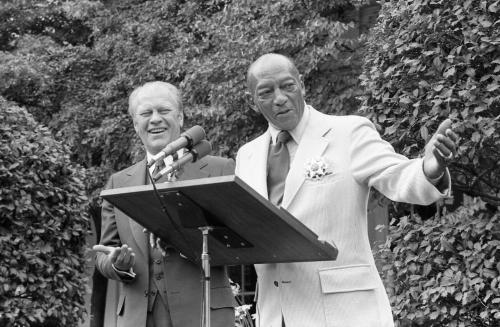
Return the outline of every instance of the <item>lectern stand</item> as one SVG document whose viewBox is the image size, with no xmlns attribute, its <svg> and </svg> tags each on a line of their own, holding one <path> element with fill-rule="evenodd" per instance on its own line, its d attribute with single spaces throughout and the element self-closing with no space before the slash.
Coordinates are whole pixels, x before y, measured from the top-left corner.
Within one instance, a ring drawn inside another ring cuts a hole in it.
<svg viewBox="0 0 500 327">
<path fill-rule="evenodd" d="M 273 205 L 236 176 L 225 176 L 156 184 L 156 193 L 152 185 L 148 185 L 105 190 L 101 192 L 101 196 L 153 233 L 174 246 L 191 261 L 201 263 L 205 274 L 205 293 L 204 306 L 206 323 L 210 324 L 210 266 L 287 262 L 297 262 L 335 260 L 338 252 L 332 240 L 319 240 L 316 234 L 285 210 Z"/>
</svg>

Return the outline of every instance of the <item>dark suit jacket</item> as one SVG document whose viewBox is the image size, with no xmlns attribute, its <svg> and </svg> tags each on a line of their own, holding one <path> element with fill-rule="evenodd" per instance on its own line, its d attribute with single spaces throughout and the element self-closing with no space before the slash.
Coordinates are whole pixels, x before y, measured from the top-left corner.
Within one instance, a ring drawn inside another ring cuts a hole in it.
<svg viewBox="0 0 500 327">
<path fill-rule="evenodd" d="M 105 200 L 102 207 L 102 235 L 100 244 L 111 246 L 120 246 L 125 243 L 135 251 L 135 263 L 133 268 L 136 275 L 134 279 L 130 281 L 121 278 L 113 269 L 110 262 L 105 254 L 99 252 L 96 257 L 96 267 L 107 278 L 119 281 L 118 286 L 118 301 L 107 303 L 107 310 L 113 310 L 116 314 L 116 325 L 120 327 L 129 327 L 145 326 L 147 313 L 147 298 L 145 294 L 149 287 L 148 242 L 142 226 L 137 223 Z M 200 267 L 189 260 L 177 260 L 175 265 L 170 265 L 166 275 L 168 294 L 167 296 L 173 325 L 198 327 L 200 323 L 202 292 L 202 276 Z M 235 301 L 227 277 L 222 267 L 214 267 L 211 271 L 211 320 L 213 326 L 234 326 L 234 311 Z M 232 174 L 234 170 L 234 160 L 217 157 L 207 156 L 194 163 L 187 164 L 178 177 L 179 180 L 184 180 Z M 142 185 L 146 184 L 146 159 L 111 176 L 105 188 L 115 188 Z"/>
</svg>

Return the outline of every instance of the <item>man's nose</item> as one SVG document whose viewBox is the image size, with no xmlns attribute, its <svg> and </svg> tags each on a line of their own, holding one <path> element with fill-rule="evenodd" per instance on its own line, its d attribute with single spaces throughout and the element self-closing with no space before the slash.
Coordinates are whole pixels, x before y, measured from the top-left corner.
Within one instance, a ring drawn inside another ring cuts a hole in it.
<svg viewBox="0 0 500 327">
<path fill-rule="evenodd" d="M 284 104 L 287 100 L 287 99 L 284 94 L 283 94 L 279 88 L 278 87 L 275 91 L 274 102 L 274 104 L 279 106 Z"/>
<path fill-rule="evenodd" d="M 159 112 L 157 111 L 159 110 L 153 110 L 151 117 L 151 121 L 157 121 L 161 120 L 161 116 Z"/>
</svg>

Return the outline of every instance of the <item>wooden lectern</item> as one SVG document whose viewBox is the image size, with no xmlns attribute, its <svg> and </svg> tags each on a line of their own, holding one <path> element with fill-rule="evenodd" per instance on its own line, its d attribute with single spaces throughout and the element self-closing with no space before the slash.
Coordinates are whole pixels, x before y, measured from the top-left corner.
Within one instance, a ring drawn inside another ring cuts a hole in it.
<svg viewBox="0 0 500 327">
<path fill-rule="evenodd" d="M 335 260 L 338 252 L 332 240 L 319 240 L 316 234 L 285 210 L 275 206 L 236 176 L 226 176 L 162 183 L 154 185 L 147 185 L 105 190 L 101 192 L 101 196 L 153 233 L 172 245 L 190 260 L 201 263 L 205 274 L 205 326 L 209 326 L 210 320 L 210 283 L 210 266 L 287 262 L 297 262 Z"/>
</svg>

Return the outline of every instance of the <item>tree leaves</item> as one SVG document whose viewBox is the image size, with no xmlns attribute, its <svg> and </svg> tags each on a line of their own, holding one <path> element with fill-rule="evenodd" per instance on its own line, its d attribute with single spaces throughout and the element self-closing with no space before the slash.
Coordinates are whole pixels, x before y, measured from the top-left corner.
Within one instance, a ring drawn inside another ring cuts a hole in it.
<svg viewBox="0 0 500 327">
<path fill-rule="evenodd" d="M 83 170 L 70 162 L 67 148 L 54 141 L 48 129 L 40 125 L 24 110 L 9 103 L 0 96 L 0 179 L 2 186 L 0 201 L 0 267 L 10 267 L 0 270 L 0 282 L 3 286 L 0 290 L 0 305 L 2 309 L 0 324 L 8 326 L 27 326 L 52 321 L 65 326 L 76 325 L 84 312 L 81 304 L 86 291 L 85 261 L 83 254 L 88 221 L 86 208 L 87 202 L 82 181 L 85 175 Z M 55 271 L 60 272 L 65 284 L 61 284 Z M 49 294 L 57 294 L 57 298 L 44 299 Z M 12 144 L 16 147 L 17 151 L 11 151 Z"/>
<path fill-rule="evenodd" d="M 493 326 L 497 323 L 500 299 L 500 268 L 497 264 L 500 251 L 500 217 L 498 213 L 487 210 L 484 202 L 478 199 L 472 199 L 454 212 L 441 217 L 424 221 L 414 218 L 404 217 L 389 227 L 390 237 L 387 243 L 379 247 L 376 252 L 376 258 L 388 263 L 382 267 L 382 272 L 398 326 L 457 326 L 461 324 L 465 326 Z"/>
<path fill-rule="evenodd" d="M 500 37 L 498 27 L 498 15 L 494 14 L 499 2 L 491 0 L 477 1 L 387 1 L 382 8 L 379 20 L 368 40 L 369 47 L 363 68 L 362 83 L 366 89 L 363 105 L 363 111 L 381 123 L 381 127 L 390 130 L 385 134 L 397 151 L 416 157 L 427 140 L 427 133 L 421 133 L 424 126 L 431 135 L 446 116 L 452 118 L 454 128 L 461 136 L 459 158 L 450 166 L 453 184 L 462 192 L 480 197 L 494 205 L 500 205 L 500 151 L 500 134 L 494 132 L 500 130 L 500 121 L 496 118 L 500 115 L 499 58 L 498 46 Z M 408 121 L 409 107 L 418 108 L 412 115 L 414 119 Z"/>
</svg>

